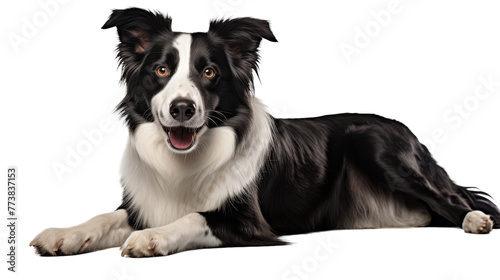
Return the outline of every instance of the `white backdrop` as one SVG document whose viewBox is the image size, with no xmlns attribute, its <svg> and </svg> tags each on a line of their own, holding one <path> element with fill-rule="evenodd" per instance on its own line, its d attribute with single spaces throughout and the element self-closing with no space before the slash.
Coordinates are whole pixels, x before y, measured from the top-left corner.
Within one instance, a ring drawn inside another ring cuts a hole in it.
<svg viewBox="0 0 500 280">
<path fill-rule="evenodd" d="M 31 239 L 44 228 L 70 226 L 84 221 L 97 214 L 114 210 L 120 204 L 119 163 L 128 132 L 112 110 L 125 91 L 120 83 L 114 49 L 118 41 L 116 31 L 100 29 L 112 9 L 137 6 L 161 11 L 173 16 L 173 29 L 177 31 L 206 31 L 210 18 L 250 16 L 269 20 L 279 43 L 262 42 L 261 83 L 256 83 L 256 93 L 276 117 L 301 117 L 346 112 L 374 113 L 402 121 L 432 150 L 435 157 L 458 184 L 476 186 L 498 198 L 500 194 L 498 178 L 500 99 L 500 4 L 496 1 L 416 1 L 406 0 L 346 1 L 252 1 L 248 0 L 170 1 L 109 1 L 105 2 L 40 0 L 4 3 L 0 11 L 1 29 L 1 116 L 0 161 L 6 178 L 8 165 L 18 166 L 18 274 L 7 272 L 7 264 L 0 265 L 2 279 L 33 279 L 37 277 L 57 279 L 143 279 L 147 276 L 177 279 L 221 278 L 244 279 L 434 279 L 450 280 L 475 279 L 494 275 L 500 247 L 500 230 L 486 236 L 465 235 L 460 229 L 396 229 L 349 231 L 334 231 L 285 237 L 295 245 L 270 248 L 239 248 L 198 250 L 155 259 L 129 259 L 121 257 L 117 248 L 73 257 L 40 258 L 28 246 Z M 0 226 L 0 253 L 6 257 L 8 233 L 6 226 Z M 4 186 L 0 194 L 2 209 L 6 209 L 6 179 L 2 179 Z"/>
</svg>

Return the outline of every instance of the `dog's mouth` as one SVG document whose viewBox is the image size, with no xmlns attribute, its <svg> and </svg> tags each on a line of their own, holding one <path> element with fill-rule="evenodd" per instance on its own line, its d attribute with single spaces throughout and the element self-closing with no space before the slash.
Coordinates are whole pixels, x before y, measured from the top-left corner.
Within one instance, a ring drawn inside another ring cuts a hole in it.
<svg viewBox="0 0 500 280">
<path fill-rule="evenodd" d="M 196 140 L 196 136 L 198 132 L 202 129 L 202 127 L 196 128 L 190 128 L 181 126 L 177 127 L 167 127 L 163 126 L 163 130 L 167 133 L 167 141 L 171 147 L 176 150 L 183 151 L 189 150 L 190 148 L 194 146 Z"/>
</svg>

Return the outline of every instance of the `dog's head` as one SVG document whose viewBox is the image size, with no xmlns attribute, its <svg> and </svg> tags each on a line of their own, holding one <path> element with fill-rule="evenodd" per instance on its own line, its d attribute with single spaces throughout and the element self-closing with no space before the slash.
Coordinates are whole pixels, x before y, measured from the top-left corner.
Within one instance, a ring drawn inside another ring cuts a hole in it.
<svg viewBox="0 0 500 280">
<path fill-rule="evenodd" d="M 188 153 L 195 149 L 198 137 L 201 137 L 204 131 L 211 128 L 230 125 L 234 127 L 237 135 L 241 137 L 245 132 L 245 125 L 238 125 L 238 118 L 249 114 L 249 97 L 253 81 L 253 71 L 257 71 L 259 57 L 258 48 L 262 38 L 275 42 L 275 38 L 269 27 L 269 22 L 252 18 L 241 18 L 212 21 L 208 33 L 185 33 L 173 32 L 171 28 L 171 19 L 167 16 L 136 8 L 121 10 L 114 10 L 109 19 L 102 28 L 116 27 L 119 34 L 118 57 L 123 68 L 122 79 L 127 83 L 127 95 L 117 107 L 126 119 L 132 133 L 139 124 L 146 122 L 154 122 L 164 130 L 167 144 L 175 153 Z"/>
</svg>

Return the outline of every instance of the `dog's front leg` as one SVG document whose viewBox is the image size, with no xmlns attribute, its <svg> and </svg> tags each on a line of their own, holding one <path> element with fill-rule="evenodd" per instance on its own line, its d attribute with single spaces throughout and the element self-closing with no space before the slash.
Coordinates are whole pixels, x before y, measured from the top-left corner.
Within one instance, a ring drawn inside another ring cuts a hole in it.
<svg viewBox="0 0 500 280">
<path fill-rule="evenodd" d="M 128 216 L 126 210 L 118 210 L 113 212 L 99 215 L 80 225 L 68 228 L 50 228 L 45 230 L 39 234 L 31 241 L 30 246 L 34 246 L 38 254 L 46 256 L 65 255 L 70 255 L 89 252 L 113 247 L 117 247 L 123 244 L 123 243 L 132 232 L 133 230 L 128 223 Z"/>
<path fill-rule="evenodd" d="M 221 241 L 213 235 L 209 227 L 205 218 L 201 215 L 197 213 L 191 213 L 165 226 L 141 230 L 133 232 L 122 246 L 122 256 L 139 257 L 164 256 L 173 253 L 198 248 L 217 247 L 221 245 Z"/>
<path fill-rule="evenodd" d="M 240 197 L 230 201 L 216 210 L 189 214 L 165 226 L 133 232 L 122 247 L 122 256 L 139 257 L 162 256 L 177 252 L 198 248 L 250 246 L 261 246 L 282 245 L 287 243 L 278 239 L 262 216 L 254 192 L 254 196 L 249 195 Z"/>
</svg>

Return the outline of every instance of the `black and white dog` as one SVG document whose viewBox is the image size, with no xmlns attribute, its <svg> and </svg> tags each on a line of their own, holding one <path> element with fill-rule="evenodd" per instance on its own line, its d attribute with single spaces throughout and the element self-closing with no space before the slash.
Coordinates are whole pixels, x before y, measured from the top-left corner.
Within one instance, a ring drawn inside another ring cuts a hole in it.
<svg viewBox="0 0 500 280">
<path fill-rule="evenodd" d="M 122 165 L 123 203 L 116 211 L 98 216 L 75 227 L 46 229 L 30 243 L 40 255 L 70 255 L 121 246 L 123 256 L 138 257 L 164 255 L 196 248 L 232 246 L 253 246 L 285 244 L 277 236 L 335 229 L 438 226 L 462 227 L 466 233 L 487 233 L 500 224 L 500 211 L 483 193 L 456 185 L 406 126 L 398 122 L 374 115 L 344 114 L 305 119 L 275 119 L 266 112 L 263 105 L 252 95 L 253 73 L 257 71 L 259 58 L 258 48 L 262 39 L 277 42 L 267 21 L 251 18 L 241 18 L 212 21 L 207 33 L 180 33 L 171 31 L 171 18 L 137 8 L 114 11 L 102 28 L 117 28 L 120 41 L 118 53 L 127 87 L 126 95 L 118 107 L 128 126 L 130 134 Z"/>
</svg>

